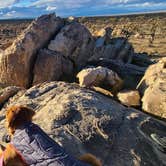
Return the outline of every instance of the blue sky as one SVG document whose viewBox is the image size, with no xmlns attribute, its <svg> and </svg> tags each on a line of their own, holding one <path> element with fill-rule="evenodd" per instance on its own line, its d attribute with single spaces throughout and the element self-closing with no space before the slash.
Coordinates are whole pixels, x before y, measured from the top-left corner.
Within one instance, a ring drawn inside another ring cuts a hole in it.
<svg viewBox="0 0 166 166">
<path fill-rule="evenodd" d="M 58 16 L 66 17 L 69 16 L 85 16 L 106 15 L 123 14 L 134 13 L 145 12 L 162 11 L 166 11 L 166 0 L 0 0 L 0 19 L 17 18 L 33 18 L 43 14 L 55 12 Z"/>
</svg>

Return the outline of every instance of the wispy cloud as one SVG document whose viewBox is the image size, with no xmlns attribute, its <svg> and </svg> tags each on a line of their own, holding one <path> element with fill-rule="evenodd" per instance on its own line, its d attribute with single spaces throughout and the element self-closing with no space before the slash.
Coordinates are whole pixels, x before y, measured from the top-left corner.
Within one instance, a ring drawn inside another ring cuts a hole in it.
<svg viewBox="0 0 166 166">
<path fill-rule="evenodd" d="M 57 15 L 64 16 L 71 16 L 69 15 L 77 16 L 98 15 L 119 14 L 117 13 L 123 14 L 121 13 L 143 12 L 161 10 L 166 10 L 166 1 L 164 0 L 0 0 L 0 18 L 4 18 L 9 17 L 13 18 L 16 17 L 36 17 L 42 14 L 43 14 L 55 11 Z M 16 11 L 13 14 L 12 11 Z"/>
<path fill-rule="evenodd" d="M 0 8 L 4 8 L 9 7 L 18 2 L 20 0 L 0 0 Z"/>
</svg>

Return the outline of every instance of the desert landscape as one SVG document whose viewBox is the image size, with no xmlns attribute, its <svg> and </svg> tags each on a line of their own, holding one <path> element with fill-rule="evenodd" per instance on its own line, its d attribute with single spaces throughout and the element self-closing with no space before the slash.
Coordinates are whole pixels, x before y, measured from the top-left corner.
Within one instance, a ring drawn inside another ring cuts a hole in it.
<svg viewBox="0 0 166 166">
<path fill-rule="evenodd" d="M 1 107 L 0 116 L 0 140 L 6 135 L 5 120 L 5 116 L 6 108 L 15 105 L 25 105 L 35 110 L 36 114 L 34 120 L 35 123 L 42 127 L 47 134 L 66 149 L 74 156 L 79 156 L 85 153 L 91 153 L 101 160 L 103 166 L 166 166 L 166 53 L 166 13 L 157 13 L 155 14 L 149 14 L 109 17 L 85 17 L 73 18 L 75 17 L 64 18 L 58 17 L 54 14 L 43 15 L 34 20 L 6 20 L 0 21 L 0 85 L 1 89 L 0 94 L 0 103 Z"/>
<path fill-rule="evenodd" d="M 158 57 L 162 57 L 166 56 L 166 13 L 155 13 L 153 14 L 143 14 L 120 16 L 86 17 L 82 17 L 78 18 L 78 21 L 86 26 L 92 34 L 92 35 L 97 36 L 101 34 L 102 33 L 102 29 L 106 29 L 104 28 L 109 27 L 112 29 L 112 37 L 126 37 L 132 45 L 137 53 L 147 53 L 151 58 L 158 59 Z M 28 27 L 28 25 L 33 21 L 30 19 L 25 19 L 20 20 L 4 20 L 0 21 L 0 49 L 6 49 L 21 32 Z"/>
</svg>

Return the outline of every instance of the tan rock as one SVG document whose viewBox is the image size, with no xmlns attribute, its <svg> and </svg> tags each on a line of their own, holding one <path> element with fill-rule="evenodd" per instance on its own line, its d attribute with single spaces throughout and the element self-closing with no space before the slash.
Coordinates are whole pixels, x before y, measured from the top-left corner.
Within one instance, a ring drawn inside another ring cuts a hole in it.
<svg viewBox="0 0 166 166">
<path fill-rule="evenodd" d="M 143 96 L 142 101 L 143 105 L 142 106 L 143 110 L 149 113 L 153 114 L 162 118 L 166 118 L 166 70 L 165 66 L 166 62 L 166 58 L 163 58 L 156 64 L 150 66 L 147 70 L 144 76 L 138 86 L 139 87 L 137 87 L 142 94 Z"/>
<path fill-rule="evenodd" d="M 116 73 L 109 69 L 104 67 L 98 66 L 100 67 L 93 67 L 85 69 L 84 69 L 77 74 L 77 78 L 79 78 L 79 82 L 80 86 L 87 87 L 95 86 L 99 86 L 99 87 L 103 85 L 108 86 L 110 89 L 111 87 L 113 91 L 117 90 L 121 88 L 123 82 L 119 76 Z"/>
<path fill-rule="evenodd" d="M 12 45 L 1 54 L 0 55 L 0 83 L 6 85 L 14 85 L 24 87 L 29 87 L 32 81 L 32 75 L 33 71 L 34 61 L 36 57 L 36 54 L 39 49 L 45 46 L 52 36 L 53 35 L 64 25 L 63 20 L 57 17 L 53 14 L 49 14 L 51 15 L 44 15 L 38 18 L 30 24 L 30 26 L 16 39 Z"/>
<path fill-rule="evenodd" d="M 61 54 L 57 52 L 45 49 L 41 50 L 40 50 L 37 56 L 37 58 L 34 69 L 34 74 L 33 85 L 47 81 L 56 81 L 64 78 L 68 78 L 72 77 L 73 73 L 73 66 L 72 62 Z"/>
<path fill-rule="evenodd" d="M 62 53 L 65 57 L 67 57 L 72 60 L 73 60 L 77 68 L 79 68 L 85 65 L 89 58 L 92 54 L 94 46 L 94 43 L 92 35 L 90 33 L 86 27 L 76 22 L 74 22 L 68 25 L 67 25 L 63 28 L 61 30 L 55 38 L 56 39 L 52 40 L 48 46 L 49 49 L 55 51 Z"/>
<path fill-rule="evenodd" d="M 140 96 L 138 91 L 136 90 L 122 90 L 124 91 L 120 91 L 117 95 L 118 98 L 121 103 L 127 106 L 139 106 L 140 104 Z"/>
</svg>

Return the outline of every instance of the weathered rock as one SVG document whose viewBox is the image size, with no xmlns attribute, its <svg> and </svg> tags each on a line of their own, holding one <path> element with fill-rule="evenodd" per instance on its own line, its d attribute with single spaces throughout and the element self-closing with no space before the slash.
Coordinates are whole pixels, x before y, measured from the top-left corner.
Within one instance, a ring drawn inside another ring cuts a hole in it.
<svg viewBox="0 0 166 166">
<path fill-rule="evenodd" d="M 57 17 L 53 14 L 49 14 L 51 15 L 44 15 L 40 17 L 36 20 L 32 22 L 28 28 L 18 37 L 10 47 L 3 52 L 3 54 L 0 54 L 0 83 L 7 85 L 14 85 L 24 87 L 29 87 L 32 81 L 32 78 L 31 78 L 35 61 L 37 51 L 41 48 L 45 46 L 50 39 L 56 32 L 60 30 L 64 23 L 63 20 Z"/>
<path fill-rule="evenodd" d="M 139 106 L 140 104 L 140 96 L 138 91 L 136 90 L 122 90 L 124 91 L 120 91 L 117 95 L 118 98 L 121 103 L 127 106 Z"/>
<path fill-rule="evenodd" d="M 73 73 L 73 66 L 72 62 L 61 54 L 57 52 L 45 49 L 44 50 L 40 50 L 37 56 L 37 58 L 34 69 L 34 74 L 33 85 L 47 81 L 56 81 L 64 78 L 68 78 L 72 77 Z"/>
<path fill-rule="evenodd" d="M 114 71 L 123 79 L 124 83 L 124 88 L 127 89 L 136 89 L 137 86 L 139 82 L 143 76 L 147 68 L 148 67 L 140 67 L 136 65 L 130 64 L 126 64 L 115 60 L 107 59 L 102 59 L 102 58 L 98 60 L 90 61 L 89 60 L 88 65 L 95 66 L 95 67 L 100 66 L 108 68 Z"/>
<path fill-rule="evenodd" d="M 104 58 L 116 60 L 120 62 L 129 63 L 131 63 L 133 57 L 134 51 L 134 50 L 131 44 L 124 38 L 116 38 L 110 39 L 109 43 L 108 40 L 106 45 L 104 44 L 106 39 L 105 35 L 104 37 L 99 38 L 96 42 L 96 46 L 94 50 L 93 56 L 89 58 L 89 61 L 99 60 L 100 58 Z"/>
<path fill-rule="evenodd" d="M 114 93 L 116 91 L 117 91 L 122 88 L 123 81 L 121 79 L 116 73 L 109 69 L 104 67 L 98 66 L 100 67 L 94 68 L 96 67 L 92 67 L 85 69 L 84 69 L 77 74 L 77 78 L 79 78 L 79 82 L 80 86 L 86 87 L 99 86 L 106 86 L 112 89 Z"/>
<path fill-rule="evenodd" d="M 139 87 L 137 87 L 143 96 L 142 100 L 143 104 L 142 106 L 143 110 L 149 113 L 153 114 L 162 118 L 166 118 L 166 66 L 166 58 L 163 58 L 156 64 L 150 66 L 147 70 L 144 76 L 138 86 Z"/>
<path fill-rule="evenodd" d="M 18 91 L 22 90 L 22 88 L 14 86 L 11 86 L 7 87 L 1 90 L 0 93 L 0 105 L 4 104 L 9 98 L 15 95 Z"/>
<path fill-rule="evenodd" d="M 85 65 L 89 58 L 92 54 L 94 46 L 94 42 L 92 37 L 90 33 L 85 26 L 82 25 L 76 22 L 70 23 L 72 24 L 67 25 L 63 28 L 61 30 L 55 38 L 55 39 L 51 41 L 48 47 L 51 50 L 56 51 L 61 53 L 65 56 L 72 60 L 75 64 L 77 68 L 79 68 Z"/>
<path fill-rule="evenodd" d="M 36 110 L 35 122 L 41 126 L 53 139 L 66 148 L 67 151 L 76 156 L 89 152 L 95 155 L 102 160 L 104 166 L 141 165 L 148 165 L 152 166 L 161 165 L 161 166 L 166 164 L 165 157 L 166 157 L 164 140 L 166 135 L 165 131 L 166 127 L 166 124 L 157 120 L 134 109 L 124 107 L 111 99 L 92 91 L 82 88 L 75 84 L 71 84 L 60 82 L 52 82 L 50 83 L 44 83 L 31 88 L 18 98 L 9 100 L 8 105 L 21 104 L 30 106 Z M 3 120 L 0 120 L 0 137 L 5 133 Z M 0 119 L 3 119 L 2 117 L 5 113 L 5 108 L 0 111 Z"/>
</svg>

